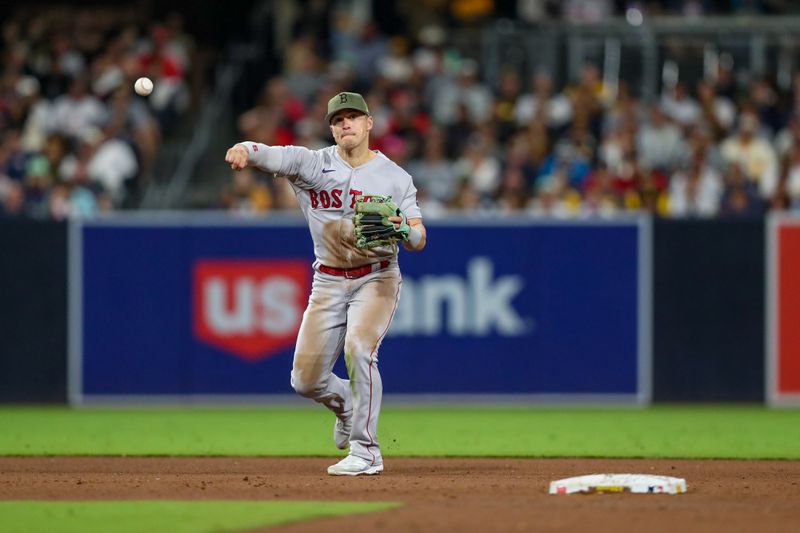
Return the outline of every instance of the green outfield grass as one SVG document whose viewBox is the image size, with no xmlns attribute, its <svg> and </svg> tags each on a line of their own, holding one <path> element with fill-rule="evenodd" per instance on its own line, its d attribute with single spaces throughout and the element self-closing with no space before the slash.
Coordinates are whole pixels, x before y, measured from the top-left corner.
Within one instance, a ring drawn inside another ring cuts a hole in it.
<svg viewBox="0 0 800 533">
<path fill-rule="evenodd" d="M 311 519 L 356 514 L 394 508 L 396 504 L 375 502 L 365 503 L 290 501 L 255 502 L 229 501 L 87 501 L 76 502 L 64 501 L 0 501 L 0 531 L 7 532 L 44 533 L 105 533 L 109 531 L 116 533 L 187 533 L 216 532 L 249 529 Z"/>
<path fill-rule="evenodd" d="M 486 408 L 479 409 L 385 408 L 380 423 L 380 439 L 386 456 L 473 456 L 588 457 L 740 458 L 800 459 L 800 410 L 770 410 L 759 407 L 691 407 L 636 409 L 562 409 Z M 335 456 L 341 453 L 333 447 L 330 436 L 334 418 L 327 411 L 313 408 L 227 409 L 126 409 L 0 408 L 0 455 L 108 455 Z"/>
</svg>

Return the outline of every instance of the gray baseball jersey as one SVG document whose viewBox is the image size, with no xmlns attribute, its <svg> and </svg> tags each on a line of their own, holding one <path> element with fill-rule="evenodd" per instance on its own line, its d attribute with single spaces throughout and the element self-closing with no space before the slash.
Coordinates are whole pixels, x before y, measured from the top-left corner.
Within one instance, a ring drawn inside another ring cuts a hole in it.
<svg viewBox="0 0 800 533">
<path fill-rule="evenodd" d="M 248 141 L 243 143 L 249 151 L 251 164 L 262 170 L 289 177 L 298 199 L 301 210 L 308 223 L 314 244 L 315 255 L 318 263 L 337 268 L 350 268 L 396 257 L 398 249 L 397 244 L 369 249 L 360 249 L 355 246 L 353 222 L 356 195 L 389 195 L 409 219 L 420 218 L 421 214 L 416 198 L 416 189 L 409 174 L 381 153 L 376 151 L 376 157 L 355 169 L 342 159 L 334 145 L 318 151 L 296 146 L 272 147 Z"/>
</svg>

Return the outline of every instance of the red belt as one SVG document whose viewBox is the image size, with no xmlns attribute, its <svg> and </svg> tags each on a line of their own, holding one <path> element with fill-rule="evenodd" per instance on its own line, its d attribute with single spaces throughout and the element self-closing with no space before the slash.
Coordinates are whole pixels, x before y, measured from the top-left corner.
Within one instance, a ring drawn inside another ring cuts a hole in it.
<svg viewBox="0 0 800 533">
<path fill-rule="evenodd" d="M 362 277 L 368 274 L 389 267 L 390 261 L 386 260 L 383 260 L 378 263 L 374 263 L 355 268 L 345 269 L 335 268 L 320 264 L 318 267 L 318 271 L 331 275 L 338 276 L 342 276 L 348 279 L 354 279 Z"/>
</svg>

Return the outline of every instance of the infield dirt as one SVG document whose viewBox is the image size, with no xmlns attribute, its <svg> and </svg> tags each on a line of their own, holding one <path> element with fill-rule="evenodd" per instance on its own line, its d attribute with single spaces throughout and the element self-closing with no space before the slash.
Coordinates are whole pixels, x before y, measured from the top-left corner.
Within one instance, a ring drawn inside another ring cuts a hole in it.
<svg viewBox="0 0 800 533">
<path fill-rule="evenodd" d="M 399 509 L 351 517 L 318 520 L 268 528 L 272 531 L 294 532 L 345 531 L 349 533 L 373 531 L 667 531 L 671 532 L 800 531 L 800 461 L 541 459 L 387 458 L 385 472 L 380 476 L 348 478 L 326 476 L 325 469 L 335 458 L 81 457 L 0 457 L 0 500 L 128 500 L 151 499 L 192 500 L 307 500 L 386 501 L 403 503 Z M 546 494 L 550 480 L 589 473 L 648 473 L 686 478 L 689 492 L 681 495 L 608 494 L 553 496 Z"/>
</svg>

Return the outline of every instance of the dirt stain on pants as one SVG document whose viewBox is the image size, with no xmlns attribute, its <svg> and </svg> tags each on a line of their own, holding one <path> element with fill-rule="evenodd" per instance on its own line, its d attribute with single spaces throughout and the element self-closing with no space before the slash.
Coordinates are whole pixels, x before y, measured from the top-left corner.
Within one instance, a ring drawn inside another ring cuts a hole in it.
<svg viewBox="0 0 800 533">
<path fill-rule="evenodd" d="M 396 264 L 388 268 L 356 279 L 349 279 L 319 273 L 315 274 L 312 292 L 298 335 L 292 373 L 292 386 L 299 394 L 324 404 L 342 419 L 352 411 L 353 427 L 350 440 L 350 453 L 376 464 L 383 462 L 376 434 L 382 395 L 382 382 L 378 367 L 378 349 L 389 328 L 400 295 L 401 277 Z M 344 380 L 332 372 L 333 366 L 344 348 L 349 378 Z"/>
</svg>

